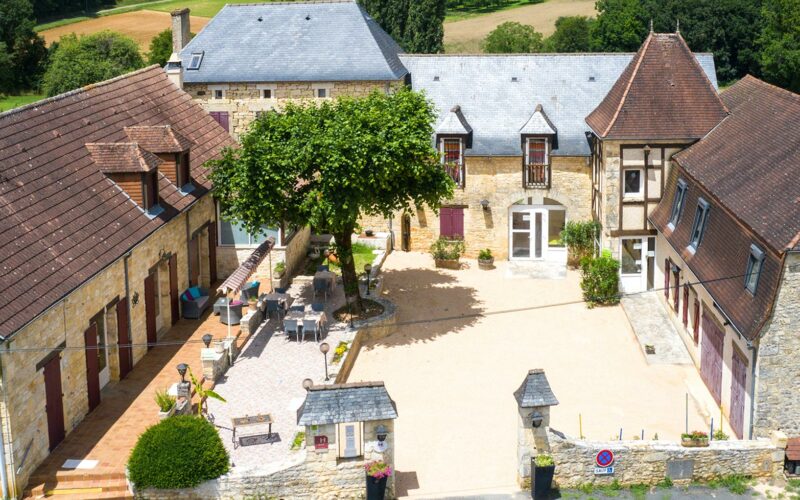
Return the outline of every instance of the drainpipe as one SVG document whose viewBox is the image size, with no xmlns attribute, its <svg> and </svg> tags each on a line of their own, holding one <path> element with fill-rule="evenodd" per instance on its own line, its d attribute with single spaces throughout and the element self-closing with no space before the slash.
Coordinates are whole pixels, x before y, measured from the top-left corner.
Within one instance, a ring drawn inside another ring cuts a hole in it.
<svg viewBox="0 0 800 500">
<path fill-rule="evenodd" d="M 185 219 L 185 227 L 187 251 L 187 259 L 188 279 L 190 286 L 198 286 L 198 284 L 192 284 L 191 281 L 192 272 L 191 265 L 191 260 L 190 256 L 191 254 L 190 247 L 191 243 L 190 234 L 190 227 L 189 212 L 187 211 Z M 199 261 L 199 255 L 198 258 Z"/>
<path fill-rule="evenodd" d="M 9 491 L 9 484 L 6 465 L 5 451 L 5 436 L 1 427 L 0 430 L 0 481 L 2 490 L 0 490 L 0 494 L 4 500 L 10 498 Z M 5 384 L 5 379 L 2 368 L 2 362 L 0 359 L 0 377 L 3 381 L 3 396 L 4 402 L 6 397 Z"/>
<path fill-rule="evenodd" d="M 128 308 L 127 315 L 129 343 L 133 344 L 132 316 L 131 311 L 133 306 L 131 296 L 130 298 L 129 275 L 128 263 L 131 253 L 126 253 L 123 258 L 124 272 L 124 279 L 125 295 L 127 299 L 127 306 Z M 130 364 L 133 365 L 133 347 L 132 344 L 129 348 Z"/>
</svg>

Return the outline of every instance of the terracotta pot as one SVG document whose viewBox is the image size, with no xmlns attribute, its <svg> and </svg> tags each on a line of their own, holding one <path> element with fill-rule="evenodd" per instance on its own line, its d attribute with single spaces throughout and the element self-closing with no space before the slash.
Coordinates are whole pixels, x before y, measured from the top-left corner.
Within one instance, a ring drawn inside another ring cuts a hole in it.
<svg viewBox="0 0 800 500">
<path fill-rule="evenodd" d="M 452 269 L 456 270 L 460 269 L 460 260 L 453 260 L 435 259 L 435 266 L 438 268 Z"/>
</svg>

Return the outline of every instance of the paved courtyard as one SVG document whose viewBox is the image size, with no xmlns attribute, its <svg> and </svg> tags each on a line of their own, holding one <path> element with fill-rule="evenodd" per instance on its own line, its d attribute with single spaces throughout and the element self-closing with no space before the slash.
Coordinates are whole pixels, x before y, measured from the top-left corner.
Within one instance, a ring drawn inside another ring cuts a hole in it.
<svg viewBox="0 0 800 500">
<path fill-rule="evenodd" d="M 581 301 L 577 273 L 569 271 L 565 279 L 508 278 L 507 262 L 499 262 L 493 271 L 480 271 L 472 260 L 468 269 L 456 271 L 436 269 L 427 254 L 395 252 L 389 256 L 384 266 L 385 296 L 397 303 L 399 324 L 394 334 L 366 345 L 360 353 L 349 381 L 383 380 L 399 411 L 395 439 L 398 494 L 402 496 L 462 496 L 515 492 L 517 410 L 513 394 L 530 368 L 544 368 L 560 405 L 552 409 L 551 427 L 577 437 L 581 416 L 583 435 L 591 439 L 612 439 L 622 433 L 627 440 L 642 435 L 677 440 L 685 425 L 685 403 L 688 392 L 689 429 L 707 429 L 707 418 L 701 411 L 711 399 L 693 365 L 648 365 L 621 306 L 589 309 Z"/>
</svg>

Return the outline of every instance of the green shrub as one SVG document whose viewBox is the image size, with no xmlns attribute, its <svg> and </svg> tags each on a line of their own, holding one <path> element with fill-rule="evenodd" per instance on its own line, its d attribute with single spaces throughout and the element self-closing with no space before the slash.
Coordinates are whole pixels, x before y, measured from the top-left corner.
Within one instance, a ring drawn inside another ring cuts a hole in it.
<svg viewBox="0 0 800 500">
<path fill-rule="evenodd" d="M 346 352 L 348 351 L 349 347 L 348 342 L 340 341 L 336 348 L 334 352 L 332 363 L 336 363 L 340 361 Z"/>
<path fill-rule="evenodd" d="M 430 246 L 430 252 L 434 259 L 439 260 L 458 260 L 463 254 L 465 250 L 465 246 L 463 240 L 457 239 L 449 239 L 441 237 Z"/>
<path fill-rule="evenodd" d="M 584 299 L 592 306 L 617 304 L 619 300 L 619 261 L 613 258 L 608 250 L 604 250 L 601 256 L 597 258 L 587 257 L 581 261 L 581 269 L 582 275 L 580 284 L 583 291 Z"/>
<path fill-rule="evenodd" d="M 560 234 L 561 241 L 567 246 L 571 261 L 573 265 L 580 262 L 584 259 L 594 255 L 595 242 L 600 230 L 600 223 L 593 221 L 568 221 Z"/>
<path fill-rule="evenodd" d="M 720 441 L 729 440 L 729 435 L 725 434 L 723 430 L 721 429 L 717 429 L 713 434 L 713 440 Z"/>
<path fill-rule="evenodd" d="M 279 261 L 274 267 L 274 273 L 279 275 L 283 273 L 285 271 L 286 267 L 285 262 L 283 261 Z"/>
<path fill-rule="evenodd" d="M 168 394 L 167 391 L 156 391 L 155 396 L 155 400 L 161 412 L 167 412 L 173 407 L 176 402 L 176 398 L 173 396 Z"/>
<path fill-rule="evenodd" d="M 139 438 L 129 458 L 128 467 L 131 480 L 137 488 L 150 488 L 171 489 L 193 487 L 205 481 L 217 478 L 229 471 L 229 458 L 218 433 L 212 424 L 199 417 L 187 415 L 182 415 L 169 418 L 147 429 Z"/>
<path fill-rule="evenodd" d="M 493 257 L 492 253 L 490 249 L 486 248 L 479 251 L 478 259 L 483 260 L 489 260 L 493 258 Z"/>
<path fill-rule="evenodd" d="M 535 465 L 538 467 L 545 467 L 554 465 L 554 461 L 551 455 L 544 454 L 540 454 L 535 457 Z"/>
</svg>

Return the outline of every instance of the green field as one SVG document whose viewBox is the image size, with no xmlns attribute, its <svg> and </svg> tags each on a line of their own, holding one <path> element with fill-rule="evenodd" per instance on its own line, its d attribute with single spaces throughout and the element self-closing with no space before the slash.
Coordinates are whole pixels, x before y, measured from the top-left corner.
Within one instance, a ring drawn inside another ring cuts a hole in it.
<svg viewBox="0 0 800 500">
<path fill-rule="evenodd" d="M 28 104 L 45 98 L 46 97 L 42 95 L 31 94 L 29 95 L 0 97 L 0 112 L 2 112 Z"/>
<path fill-rule="evenodd" d="M 467 4 L 468 5 L 461 4 L 449 8 L 445 18 L 445 22 L 458 21 L 491 13 L 544 2 L 546 0 L 512 0 L 505 3 L 501 3 L 485 6 L 477 7 Z"/>
</svg>

